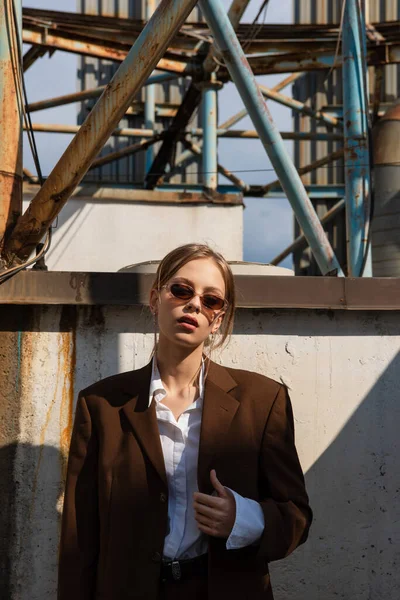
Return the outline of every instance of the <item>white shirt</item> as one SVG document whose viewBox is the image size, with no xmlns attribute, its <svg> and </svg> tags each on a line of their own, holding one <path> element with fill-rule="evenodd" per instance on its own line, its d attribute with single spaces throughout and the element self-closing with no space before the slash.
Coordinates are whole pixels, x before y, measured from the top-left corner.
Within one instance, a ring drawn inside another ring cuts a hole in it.
<svg viewBox="0 0 400 600">
<path fill-rule="evenodd" d="M 152 367 L 152 375 L 149 393 L 149 407 L 153 399 L 156 403 L 156 412 L 168 483 L 168 528 L 163 551 L 164 558 L 173 559 L 187 559 L 196 557 L 207 552 L 209 538 L 199 530 L 194 516 L 193 501 L 193 493 L 197 491 L 197 470 L 201 423 L 204 393 L 204 362 L 201 371 L 199 382 L 199 397 L 182 413 L 177 422 L 172 412 L 162 401 L 167 394 L 162 382 L 154 356 Z M 252 544 L 260 538 L 264 529 L 264 515 L 259 502 L 243 497 L 232 490 L 236 504 L 236 517 L 234 525 L 226 544 L 227 549 L 237 549 Z"/>
</svg>

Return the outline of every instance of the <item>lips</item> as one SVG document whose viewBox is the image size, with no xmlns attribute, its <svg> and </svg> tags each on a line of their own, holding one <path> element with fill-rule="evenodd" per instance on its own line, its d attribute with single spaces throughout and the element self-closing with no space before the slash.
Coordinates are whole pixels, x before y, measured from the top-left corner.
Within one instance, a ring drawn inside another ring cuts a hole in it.
<svg viewBox="0 0 400 600">
<path fill-rule="evenodd" d="M 195 327 L 198 327 L 198 320 L 193 317 L 188 316 L 184 316 L 179 319 L 178 320 L 179 323 L 187 323 Z"/>
</svg>

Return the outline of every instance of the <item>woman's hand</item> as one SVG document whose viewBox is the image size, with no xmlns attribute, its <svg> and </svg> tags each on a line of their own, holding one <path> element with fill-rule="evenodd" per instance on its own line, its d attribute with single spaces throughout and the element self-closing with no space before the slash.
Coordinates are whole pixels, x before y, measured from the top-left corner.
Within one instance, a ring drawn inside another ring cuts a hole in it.
<svg viewBox="0 0 400 600">
<path fill-rule="evenodd" d="M 214 537 L 227 538 L 229 537 L 235 522 L 236 514 L 236 503 L 233 494 L 222 485 L 217 478 L 215 469 L 210 472 L 210 479 L 215 491 L 217 495 L 210 495 L 197 492 L 193 493 L 194 501 L 195 518 L 201 531 L 206 534 Z"/>
</svg>

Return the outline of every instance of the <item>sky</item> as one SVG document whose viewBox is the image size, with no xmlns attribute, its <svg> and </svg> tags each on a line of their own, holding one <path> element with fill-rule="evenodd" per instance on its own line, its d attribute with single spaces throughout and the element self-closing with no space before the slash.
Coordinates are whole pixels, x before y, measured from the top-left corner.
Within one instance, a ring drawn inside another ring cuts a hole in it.
<svg viewBox="0 0 400 600">
<path fill-rule="evenodd" d="M 244 214 L 244 260 L 267 263 L 293 240 L 293 215 L 289 204 L 286 198 L 246 198 Z M 73 92 L 76 88 L 78 63 L 77 55 L 57 51 L 50 59 L 46 56 L 35 63 L 26 73 L 28 101 L 33 102 Z M 239 177 L 251 184 L 264 184 L 276 178 L 270 162 L 259 140 L 220 139 L 218 149 L 219 162 L 229 170 L 237 173 Z M 54 166 L 73 137 L 65 134 L 54 134 L 36 133 L 36 141 L 43 172 L 46 176 Z M 33 115 L 33 122 L 63 124 L 77 124 L 77 105 L 72 104 L 38 112 Z M 243 108 L 243 104 L 235 86 L 230 82 L 219 94 L 219 122 L 222 122 Z M 271 23 L 292 23 L 292 0 L 269 0 L 264 22 Z M 76 12 L 77 0 L 23 0 L 23 6 L 27 7 Z M 273 118 L 280 130 L 288 131 L 292 129 L 291 110 L 270 101 L 268 105 Z M 244 22 L 252 22 L 261 6 L 261 0 L 251 0 L 242 20 Z M 24 143 L 24 166 L 35 172 L 34 166 L 27 141 L 25 136 Z M 259 82 L 271 87 L 285 76 L 283 75 L 271 75 L 257 78 Z M 255 129 L 249 118 L 245 118 L 234 127 L 242 129 Z M 289 256 L 281 265 L 291 268 L 291 260 Z M 232 0 L 221 0 L 224 6 L 228 9 Z M 292 156 L 292 142 L 285 142 L 288 150 Z M 290 96 L 290 86 L 283 91 Z"/>
</svg>

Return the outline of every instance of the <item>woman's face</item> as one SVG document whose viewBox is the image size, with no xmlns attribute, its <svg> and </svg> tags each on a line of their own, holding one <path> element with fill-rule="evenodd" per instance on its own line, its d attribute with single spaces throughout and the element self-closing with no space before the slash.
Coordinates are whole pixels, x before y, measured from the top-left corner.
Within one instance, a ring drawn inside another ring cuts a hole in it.
<svg viewBox="0 0 400 600">
<path fill-rule="evenodd" d="M 203 258 L 190 261 L 178 270 L 176 274 L 169 280 L 167 286 L 162 288 L 160 292 L 152 290 L 150 301 L 152 312 L 157 314 L 158 324 L 160 335 L 164 337 L 171 343 L 195 348 L 204 343 L 209 335 L 216 332 L 221 324 L 224 312 L 209 309 L 203 305 L 200 296 L 209 294 L 225 299 L 225 283 L 221 272 L 212 258 Z M 176 298 L 169 289 L 175 283 L 180 283 L 190 287 L 195 291 L 195 296 L 188 300 Z"/>
</svg>

